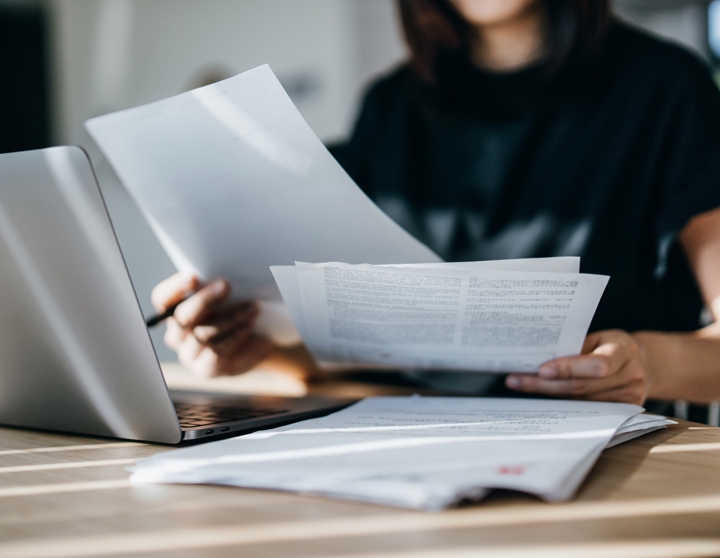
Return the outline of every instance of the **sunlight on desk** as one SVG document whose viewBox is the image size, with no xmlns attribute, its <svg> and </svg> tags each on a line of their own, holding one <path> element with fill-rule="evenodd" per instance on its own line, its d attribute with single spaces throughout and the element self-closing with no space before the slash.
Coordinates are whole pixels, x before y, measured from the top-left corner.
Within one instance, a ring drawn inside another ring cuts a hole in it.
<svg viewBox="0 0 720 558">
<path fill-rule="evenodd" d="M 549 505 L 519 493 L 498 493 L 483 504 L 437 514 L 424 513 L 275 492 L 190 485 L 132 485 L 128 480 L 127 463 L 168 450 L 172 447 L 0 427 L 0 481 L 0 557 L 73 558 L 100 556 L 171 558 L 178 556 L 265 558 L 272 556 L 343 556 L 349 558 L 467 558 L 477 556 L 571 558 L 661 558 L 673 556 L 720 557 L 720 450 L 720 429 L 684 422 L 604 452 L 574 501 L 566 504 Z"/>
<path fill-rule="evenodd" d="M 713 557 L 720 555 L 720 540 L 672 540 L 660 542 L 647 541 L 624 543 L 576 544 L 558 544 L 537 546 L 530 548 L 526 546 L 487 548 L 482 551 L 483 558 L 511 558 L 530 555 L 534 558 L 606 558 L 611 556 L 615 558 L 675 558 L 680 556 Z M 434 549 L 428 552 L 402 552 L 359 554 L 355 558 L 434 558 L 438 557 L 449 558 L 476 558 L 479 552 L 474 549 L 448 549 Z"/>
<path fill-rule="evenodd" d="M 97 467 L 121 465 L 128 466 L 133 464 L 137 461 L 134 459 L 118 459 L 114 460 L 87 461 L 67 463 L 56 463 L 18 466 L 0 467 L 0 475 L 5 474 L 21 472 L 42 471 L 68 469 L 91 467 Z"/>
<path fill-rule="evenodd" d="M 720 443 L 705 443 L 703 444 L 677 444 L 658 446 L 650 450 L 651 453 L 667 453 L 690 452 L 720 451 Z"/>
<path fill-rule="evenodd" d="M 69 446 L 61 446 L 63 445 L 49 447 L 22 449 L 4 450 L 0 451 L 0 457 L 11 455 L 29 454 L 36 453 L 51 453 L 69 451 L 94 450 L 105 448 L 138 447 L 145 444 L 138 442 L 114 442 L 116 443 L 101 444 L 103 443 Z"/>
<path fill-rule="evenodd" d="M 255 545 L 265 543 L 335 540 L 347 537 L 369 537 L 414 532 L 430 532 L 506 525 L 539 524 L 628 516 L 627 511 L 640 511 L 651 516 L 667 514 L 681 499 L 663 502 L 646 501 L 639 506 L 610 505 L 583 505 L 537 506 L 531 511 L 513 508 L 485 510 L 479 508 L 458 513 L 438 515 L 399 515 L 379 513 L 373 516 L 330 519 L 258 523 L 245 526 L 209 527 L 188 527 L 181 529 L 160 529 L 131 534 L 113 534 L 101 536 L 60 537 L 40 542 L 23 542 L 0 546 L 2 556 L 69 558 L 88 556 L 106 556 L 167 551 L 194 550 Z M 678 539 L 661 541 L 645 540 L 605 543 L 545 543 L 538 546 L 490 546 L 482 551 L 482 556 L 527 556 L 529 551 L 536 556 L 624 557 L 717 556 L 720 552 L 720 538 Z M 426 550 L 351 554 L 366 558 L 441 557 L 447 558 L 478 556 L 478 549 L 448 548 Z M 719 510 L 720 499 L 714 497 L 713 508 L 701 505 L 693 512 Z"/>
<path fill-rule="evenodd" d="M 0 498 L 8 498 L 24 496 L 47 494 L 56 494 L 72 492 L 81 492 L 122 488 L 127 488 L 132 486 L 128 479 L 115 479 L 107 481 L 96 481 L 69 483 L 46 484 L 27 486 L 23 486 L 4 488 L 0 488 Z"/>
</svg>

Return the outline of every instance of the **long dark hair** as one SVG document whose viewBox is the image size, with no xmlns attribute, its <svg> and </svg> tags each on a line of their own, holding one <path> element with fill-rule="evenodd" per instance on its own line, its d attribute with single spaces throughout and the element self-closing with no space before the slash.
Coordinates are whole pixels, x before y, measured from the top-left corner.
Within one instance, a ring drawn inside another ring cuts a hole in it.
<svg viewBox="0 0 720 558">
<path fill-rule="evenodd" d="M 447 0 L 398 0 L 405 37 L 411 52 L 411 67 L 416 76 L 423 81 L 430 83 L 435 81 L 436 61 L 443 52 L 454 51 L 468 55 L 472 33 L 472 28 Z M 590 56 L 600 51 L 611 16 L 610 0 L 538 0 L 544 4 L 548 28 L 547 36 L 548 46 L 547 67 L 549 73 L 556 73 L 570 58 Z"/>
</svg>

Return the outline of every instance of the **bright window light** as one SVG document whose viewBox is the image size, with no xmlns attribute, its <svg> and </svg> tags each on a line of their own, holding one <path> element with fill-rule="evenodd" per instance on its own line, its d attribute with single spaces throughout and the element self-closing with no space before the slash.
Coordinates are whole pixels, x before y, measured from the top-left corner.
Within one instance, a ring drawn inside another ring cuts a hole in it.
<svg viewBox="0 0 720 558">
<path fill-rule="evenodd" d="M 720 58 L 720 0 L 713 0 L 709 6 L 708 19 L 708 33 L 710 48 L 713 54 L 716 58 Z"/>
</svg>

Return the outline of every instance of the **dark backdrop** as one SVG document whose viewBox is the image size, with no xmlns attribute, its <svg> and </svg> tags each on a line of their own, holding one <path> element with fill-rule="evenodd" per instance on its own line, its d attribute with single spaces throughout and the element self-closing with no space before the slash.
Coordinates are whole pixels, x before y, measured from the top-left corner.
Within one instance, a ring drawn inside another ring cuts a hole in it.
<svg viewBox="0 0 720 558">
<path fill-rule="evenodd" d="M 48 61 L 48 27 L 46 15 L 42 5 L 29 2 L 25 6 L 21 3 L 0 6 L 0 153 L 27 150 L 47 147 L 50 143 L 50 127 Z"/>
</svg>

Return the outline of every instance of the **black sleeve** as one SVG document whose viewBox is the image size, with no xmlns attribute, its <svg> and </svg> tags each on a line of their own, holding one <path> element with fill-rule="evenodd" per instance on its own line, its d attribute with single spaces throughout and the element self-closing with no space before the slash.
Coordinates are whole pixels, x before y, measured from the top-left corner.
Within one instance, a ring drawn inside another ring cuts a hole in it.
<svg viewBox="0 0 720 558">
<path fill-rule="evenodd" d="M 665 130 L 666 142 L 663 159 L 658 166 L 663 186 L 656 222 L 657 233 L 660 244 L 660 270 L 666 266 L 668 253 L 678 234 L 694 216 L 720 207 L 720 91 L 713 81 L 709 71 L 699 62 L 693 59 L 685 75 L 678 76 L 678 81 L 682 84 L 674 98 Z"/>
<path fill-rule="evenodd" d="M 367 195 L 372 197 L 374 180 L 372 162 L 375 157 L 374 149 L 377 144 L 378 128 L 377 92 L 379 84 L 374 84 L 365 95 L 351 137 L 344 143 L 327 146 L 331 153 L 350 176 Z"/>
</svg>

